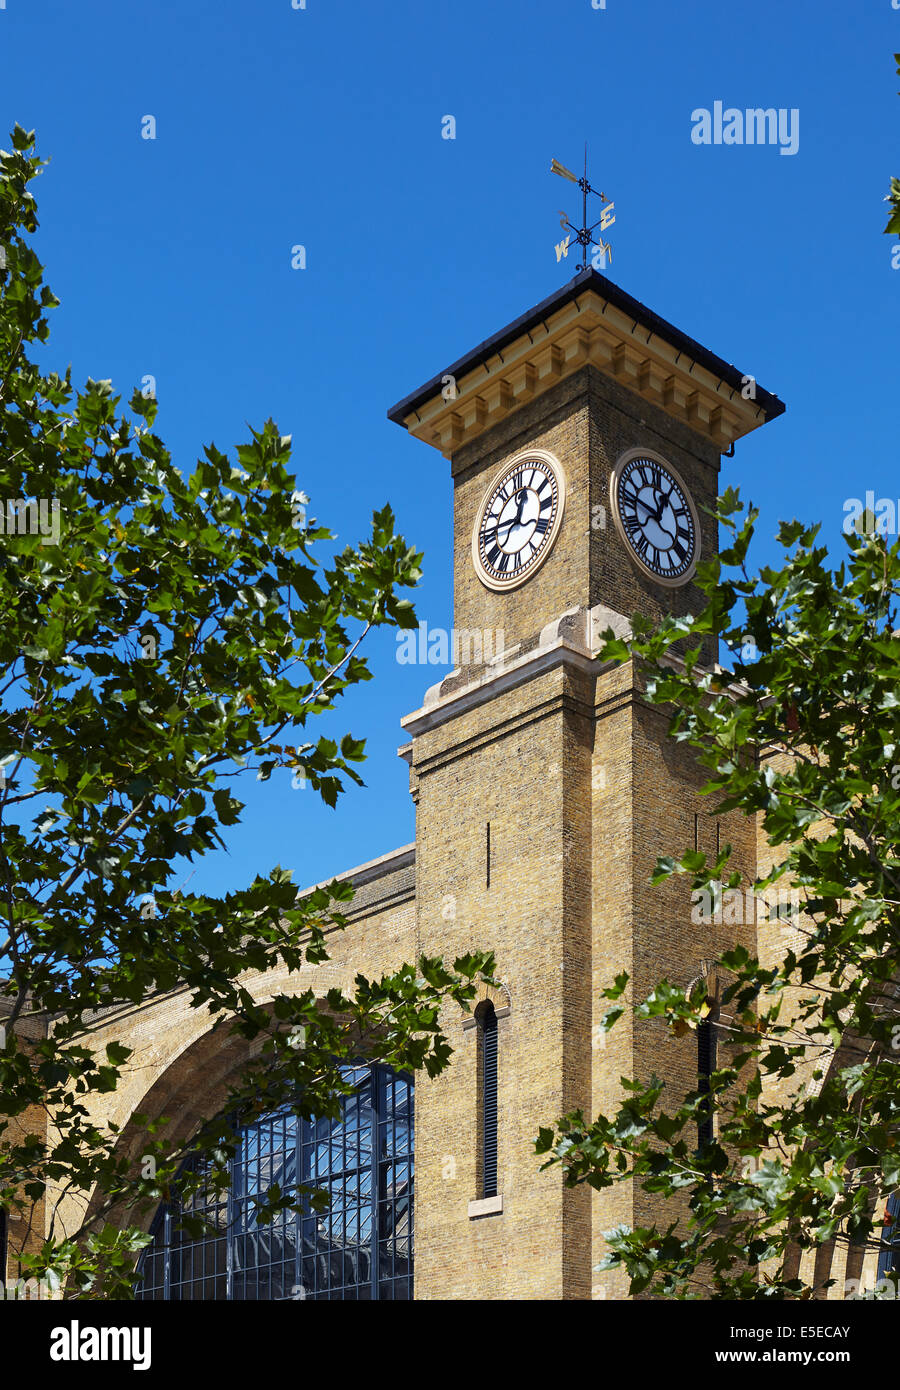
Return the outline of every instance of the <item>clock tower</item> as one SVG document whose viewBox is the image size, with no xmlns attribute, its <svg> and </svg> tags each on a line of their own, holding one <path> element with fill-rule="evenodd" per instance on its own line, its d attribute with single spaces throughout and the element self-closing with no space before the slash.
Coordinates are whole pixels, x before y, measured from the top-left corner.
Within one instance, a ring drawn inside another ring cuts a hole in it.
<svg viewBox="0 0 900 1390">
<path fill-rule="evenodd" d="M 604 1253 L 603 1230 L 677 1215 L 624 1185 L 601 1193 L 564 1187 L 559 1170 L 541 1171 L 532 1144 L 538 1129 L 575 1108 L 590 1114 L 616 1106 L 620 1076 L 657 1074 L 685 1092 L 697 1083 L 697 1038 L 675 1039 L 652 1023 L 636 1027 L 627 1014 L 608 1035 L 599 1025 L 607 1006 L 602 991 L 623 971 L 640 998 L 661 978 L 687 985 L 725 945 L 752 939 L 753 927 L 692 924 L 688 885 L 648 883 L 657 855 L 733 843 L 735 866 L 755 877 L 755 827 L 738 817 L 713 821 L 700 791 L 705 779 L 688 750 L 666 738 L 666 716 L 645 702 L 632 666 L 602 667 L 595 657 L 604 628 L 626 632 L 630 615 L 698 612 L 703 598 L 693 583 L 697 562 L 716 554 L 715 504 L 720 457 L 743 435 L 784 411 L 779 399 L 589 268 L 393 407 L 388 416 L 449 459 L 454 488 L 454 619 L 457 666 L 404 722 L 415 806 L 417 948 L 449 958 L 475 948 L 495 950 L 498 981 L 470 1021 L 447 1020 L 455 1052 L 450 1068 L 416 1090 L 416 1296 L 420 1298 L 615 1298 L 625 1293 L 615 1277 L 591 1272 Z"/>
</svg>

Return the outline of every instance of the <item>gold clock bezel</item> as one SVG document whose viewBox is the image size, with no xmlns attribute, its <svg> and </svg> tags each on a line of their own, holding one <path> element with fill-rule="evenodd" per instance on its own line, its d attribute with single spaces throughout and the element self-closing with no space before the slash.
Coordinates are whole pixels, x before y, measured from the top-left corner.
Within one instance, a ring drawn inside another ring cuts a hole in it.
<svg viewBox="0 0 900 1390">
<path fill-rule="evenodd" d="M 693 576 L 700 559 L 702 540 L 697 509 L 690 490 L 679 471 L 669 460 L 652 449 L 639 447 L 628 450 L 619 457 L 610 475 L 610 506 L 616 530 L 631 561 L 645 578 L 665 588 L 678 588 L 689 582 Z M 693 521 L 695 542 L 691 564 L 683 574 L 672 577 L 661 576 L 643 562 L 634 549 L 629 539 L 619 512 L 618 501 L 618 484 L 622 473 L 629 463 L 640 458 L 651 460 L 657 463 L 673 477 L 683 493 Z"/>
<path fill-rule="evenodd" d="M 494 473 L 476 511 L 471 542 L 471 550 L 474 569 L 481 583 L 493 592 L 504 593 L 513 591 L 525 584 L 541 569 L 552 551 L 560 531 L 565 508 L 566 494 L 565 474 L 557 457 L 545 450 L 538 448 L 530 448 L 522 451 L 504 462 Z M 553 473 L 557 488 L 558 505 L 555 517 L 539 553 L 532 560 L 527 571 L 507 581 L 499 580 L 488 574 L 482 565 L 479 540 L 481 528 L 487 506 L 501 479 L 514 468 L 529 460 L 535 460 Z"/>
</svg>

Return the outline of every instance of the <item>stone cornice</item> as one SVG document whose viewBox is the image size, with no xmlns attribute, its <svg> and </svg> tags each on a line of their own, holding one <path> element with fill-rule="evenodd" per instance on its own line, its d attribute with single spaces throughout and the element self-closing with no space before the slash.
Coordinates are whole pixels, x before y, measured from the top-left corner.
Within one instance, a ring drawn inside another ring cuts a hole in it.
<svg viewBox="0 0 900 1390">
<path fill-rule="evenodd" d="M 325 887 L 335 880 L 340 882 L 351 880 L 355 888 L 414 864 L 415 860 L 415 842 L 391 851 L 375 859 L 341 872 L 328 879 L 299 891 L 298 898 L 303 898 L 318 888 Z"/>
<path fill-rule="evenodd" d="M 401 725 L 413 740 L 521 685 L 563 665 L 595 679 L 613 663 L 599 661 L 597 654 L 602 646 L 602 634 L 608 629 L 626 643 L 631 637 L 630 620 L 602 604 L 589 609 L 577 608 L 569 610 L 550 622 L 542 631 L 537 645 L 520 654 L 518 645 L 499 655 L 472 680 L 461 686 L 453 686 L 451 676 L 429 688 L 422 707 L 401 719 Z M 640 694 L 633 685 L 627 690 L 612 691 L 606 698 L 614 703 L 632 701 Z M 747 689 L 732 681 L 723 685 L 718 692 L 736 697 Z M 412 767 L 414 745 L 409 741 L 398 750 L 398 755 Z M 696 666 L 696 673 L 727 677 L 730 673 L 717 664 L 711 669 Z M 674 669 L 683 672 L 686 666 L 680 657 L 669 653 L 662 659 Z"/>
<path fill-rule="evenodd" d="M 582 293 L 566 301 L 501 349 L 487 356 L 454 378 L 455 398 L 445 400 L 439 381 L 429 398 L 417 401 L 401 418 L 409 432 L 450 458 L 458 449 L 567 376 L 590 364 L 714 442 L 722 451 L 772 416 L 760 389 L 760 400 L 744 400 L 733 369 L 728 369 L 731 381 L 697 359 L 703 351 L 696 345 L 697 357 L 603 296 L 596 287 L 586 286 Z"/>
</svg>

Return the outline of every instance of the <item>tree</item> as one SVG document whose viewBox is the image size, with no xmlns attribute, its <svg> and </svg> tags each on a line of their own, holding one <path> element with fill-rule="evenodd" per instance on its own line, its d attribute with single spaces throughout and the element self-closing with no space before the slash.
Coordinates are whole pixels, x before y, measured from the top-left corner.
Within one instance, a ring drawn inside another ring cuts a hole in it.
<svg viewBox="0 0 900 1390">
<path fill-rule="evenodd" d="M 26 354 L 49 337 L 46 312 L 56 304 L 29 240 L 38 225 L 30 184 L 41 170 L 32 135 L 17 126 L 0 161 L 0 452 L 5 506 L 0 554 L 2 709 L 0 716 L 0 1001 L 0 1203 L 32 1221 L 45 1198 L 52 1207 L 45 1234 L 21 1257 L 19 1270 L 83 1297 L 129 1296 L 136 1251 L 147 1241 L 135 1218 L 167 1193 L 185 1152 L 143 1116 L 145 1162 L 137 1173 L 117 1149 L 119 1131 L 93 1122 L 86 1100 L 116 1087 L 131 1054 L 118 1043 L 96 1057 L 82 1033 L 86 1012 L 187 988 L 193 1008 L 210 1012 L 217 1026 L 264 1042 L 228 1107 L 250 1117 L 290 1100 L 307 1116 L 337 1115 L 345 1085 L 340 1067 L 364 1050 L 374 1061 L 436 1073 L 451 1052 L 438 1023 L 443 1000 L 467 1006 L 490 959 L 476 954 L 445 965 L 425 958 L 377 981 L 358 977 L 354 994 L 282 994 L 263 1009 L 239 978 L 243 972 L 324 961 L 326 928 L 342 926 L 351 888 L 336 882 L 303 898 L 281 867 L 222 897 L 178 890 L 175 866 L 213 851 L 242 814 L 236 779 L 253 772 L 265 782 L 280 768 L 304 778 L 330 806 L 365 755 L 362 740 L 309 737 L 310 722 L 371 673 L 358 649 L 372 627 L 416 625 L 413 607 L 401 592 L 417 584 L 421 557 L 396 532 L 389 506 L 374 514 L 371 538 L 324 561 L 318 557 L 332 533 L 310 518 L 290 467 L 291 442 L 270 420 L 237 450 L 237 467 L 213 443 L 185 478 L 153 429 L 157 403 L 136 391 L 125 413 L 109 382 L 91 380 L 78 392 L 70 376 L 40 369 Z M 226 1117 L 210 1122 L 192 1144 L 213 1157 L 205 1182 L 224 1186 L 233 1139 Z M 62 1239 L 51 1212 L 59 1192 L 102 1193 L 80 1230 Z M 324 1193 L 272 1189 L 260 1203 L 261 1221 L 286 1207 L 322 1206 Z M 41 1133 L 19 1122 L 37 1107 L 53 1120 Z M 136 1216 L 122 1228 L 108 1219 L 124 1203 Z"/>
<path fill-rule="evenodd" d="M 897 629 L 900 547 L 873 527 L 847 537 L 847 562 L 832 570 L 813 526 L 781 524 L 784 563 L 751 576 L 745 563 L 758 514 L 730 490 L 719 503 L 719 523 L 732 531 L 732 543 L 697 573 L 708 603 L 700 618 L 666 618 L 656 630 L 635 618 L 633 639 L 624 644 L 609 633 L 601 658 L 637 662 L 649 701 L 673 708 L 671 734 L 691 746 L 710 775 L 706 788 L 717 813 L 735 810 L 757 817 L 775 853 L 773 871 L 749 886 L 760 894 L 789 881 L 797 891 L 802 916 L 788 913 L 803 942 L 765 961 L 742 947 L 720 954 L 716 966 L 723 981 L 720 1061 L 706 1085 L 673 1096 L 656 1076 L 624 1078 L 626 1094 L 617 1112 L 589 1121 L 575 1112 L 539 1134 L 537 1151 L 565 1169 L 567 1183 L 603 1189 L 625 1181 L 688 1204 L 686 1214 L 666 1226 L 611 1231 L 603 1268 L 627 1270 L 632 1290 L 671 1298 L 780 1299 L 811 1296 L 789 1264 L 790 1253 L 827 1242 L 880 1245 L 885 1199 L 900 1188 L 900 1012 L 896 1001 L 900 954 L 900 633 Z M 628 999 L 628 978 L 622 974 L 608 989 L 607 1030 L 631 1007 L 636 1019 L 664 1018 L 675 1035 L 699 1028 L 710 1015 L 712 993 L 703 982 L 685 990 L 662 980 L 646 999 Z M 680 873 L 712 901 L 743 886 L 727 844 L 714 862 L 692 850 L 657 862 L 656 883 Z M 721 637 L 735 657 L 733 674 L 700 667 L 702 640 Z M 715 1136 L 704 1126 L 711 1108 L 718 1122 Z"/>
</svg>

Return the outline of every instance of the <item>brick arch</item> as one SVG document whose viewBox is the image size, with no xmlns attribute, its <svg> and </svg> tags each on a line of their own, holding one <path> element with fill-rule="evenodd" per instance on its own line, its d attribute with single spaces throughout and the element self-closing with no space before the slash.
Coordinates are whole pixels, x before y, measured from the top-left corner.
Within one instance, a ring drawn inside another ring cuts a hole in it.
<svg viewBox="0 0 900 1390">
<path fill-rule="evenodd" d="M 140 1114 L 150 1120 L 169 1119 L 162 1135 L 174 1146 L 188 1144 L 202 1124 L 225 1111 L 232 1083 L 237 1081 L 259 1049 L 261 1040 L 251 1041 L 229 1030 L 227 1020 L 216 1026 L 215 1020 L 200 1017 L 198 1031 L 168 1058 L 163 1068 L 132 1104 L 115 1150 L 116 1158 L 124 1157 L 136 1172 L 139 1166 L 145 1140 L 145 1128 L 136 1124 L 131 1116 Z M 130 1213 L 123 1202 L 111 1212 L 108 1219 L 115 1224 L 128 1222 L 147 1230 L 154 1216 L 154 1210 Z M 96 1190 L 91 1197 L 85 1215 L 91 1216 L 101 1204 L 102 1194 Z M 283 988 L 273 986 L 269 993 L 255 999 L 264 1009 Z"/>
<path fill-rule="evenodd" d="M 490 985 L 482 981 L 478 985 L 472 1005 L 472 1011 L 473 1015 L 479 1005 L 486 1002 L 491 1002 L 498 1013 L 502 1009 L 507 1010 L 511 1008 L 512 1002 L 511 993 L 508 986 L 502 981 L 498 981 L 496 985 Z"/>
<path fill-rule="evenodd" d="M 244 1038 L 210 1026 L 180 1050 L 150 1085 L 132 1110 L 156 1121 L 166 1116 L 170 1120 L 162 1134 L 174 1145 L 187 1143 L 205 1121 L 213 1118 L 225 1108 L 231 1081 L 238 1077 L 254 1054 L 254 1046 Z M 115 1151 L 117 1157 L 125 1157 L 134 1169 L 138 1168 L 145 1136 L 144 1128 L 129 1120 L 124 1128 Z M 126 1220 L 147 1230 L 154 1215 L 153 1209 L 129 1215 L 125 1203 L 112 1210 L 109 1218 L 114 1224 Z M 93 1214 L 100 1205 L 102 1194 L 95 1191 L 89 1204 L 87 1215 Z"/>
</svg>

